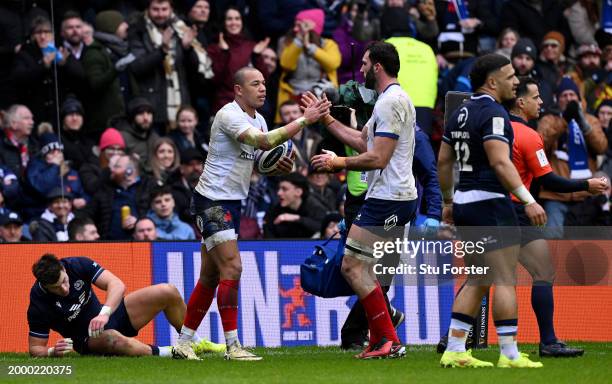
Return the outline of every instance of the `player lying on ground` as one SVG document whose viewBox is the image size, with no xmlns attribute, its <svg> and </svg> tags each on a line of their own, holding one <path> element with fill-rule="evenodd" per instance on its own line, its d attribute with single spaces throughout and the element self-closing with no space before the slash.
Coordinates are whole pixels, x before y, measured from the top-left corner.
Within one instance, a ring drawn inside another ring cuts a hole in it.
<svg viewBox="0 0 612 384">
<path fill-rule="evenodd" d="M 363 306 L 367 317 L 370 333 L 369 345 L 357 358 L 366 359 L 405 356 L 405 348 L 401 343 L 393 326 L 381 287 L 373 268 L 378 260 L 373 257 L 373 245 L 375 241 L 382 241 L 403 235 L 403 227 L 415 218 L 417 193 L 412 170 L 415 142 L 415 109 L 408 95 L 402 90 L 397 81 L 400 64 L 396 48 L 389 43 L 375 42 L 368 46 L 362 60 L 361 72 L 365 75 L 365 86 L 379 93 L 371 118 L 360 132 L 344 125 L 329 116 L 323 121 L 329 130 L 335 130 L 343 142 L 361 153 L 355 157 L 338 157 L 331 151 L 313 157 L 312 166 L 319 171 L 335 172 L 343 169 L 367 171 L 368 188 L 365 201 L 348 233 L 342 265 L 342 273 L 357 295 Z M 317 99 L 308 99 L 307 105 L 315 105 Z"/>
<path fill-rule="evenodd" d="M 476 92 L 469 101 L 451 115 L 446 127 L 439 153 L 438 166 L 440 182 L 444 200 L 443 221 L 456 224 L 463 241 L 484 241 L 485 254 L 471 256 L 469 264 L 489 266 L 489 272 L 486 276 L 468 275 L 468 282 L 457 296 L 453 304 L 448 340 L 448 346 L 440 361 L 441 366 L 460 367 L 493 367 L 492 363 L 476 359 L 465 348 L 465 343 L 482 299 L 492 284 L 496 285 L 493 303 L 493 313 L 500 346 L 499 367 L 534 368 L 542 367 L 541 363 L 532 361 L 518 351 L 516 337 L 518 326 L 518 312 L 515 287 L 516 283 L 516 268 L 519 252 L 520 235 L 514 233 L 519 225 L 508 190 L 524 204 L 525 214 L 534 225 L 543 225 L 546 221 L 545 212 L 524 186 L 518 173 L 511 160 L 511 152 L 514 135 L 507 112 L 500 103 L 516 98 L 516 88 L 519 83 L 509 60 L 501 55 L 489 54 L 477 59 L 470 74 L 471 81 Z M 453 167 L 456 160 L 459 167 L 459 183 L 455 192 L 453 182 Z"/>
<path fill-rule="evenodd" d="M 607 179 L 593 178 L 586 180 L 574 180 L 562 178 L 554 174 L 546 156 L 544 145 L 541 137 L 535 130 L 528 126 L 527 122 L 538 118 L 542 104 L 537 83 L 529 78 L 521 78 L 516 93 L 516 98 L 507 104 L 514 134 L 513 153 L 512 160 L 525 186 L 530 189 L 533 179 L 550 191 L 565 193 L 584 191 L 594 194 L 602 194 L 608 186 Z M 537 319 L 540 335 L 539 356 L 562 357 L 581 356 L 585 351 L 580 348 L 570 347 L 557 339 L 553 323 L 554 311 L 553 284 L 555 277 L 554 265 L 550 257 L 549 249 L 542 229 L 531 224 L 525 213 L 523 204 L 513 196 L 513 203 L 521 228 L 521 247 L 519 261 L 531 275 L 533 282 L 531 297 L 531 304 Z M 446 348 L 447 340 L 446 335 L 439 343 L 439 352 Z"/>
<path fill-rule="evenodd" d="M 256 150 L 269 150 L 288 140 L 308 125 L 316 122 L 329 111 L 330 102 L 320 101 L 305 109 L 303 116 L 278 129 L 268 132 L 265 120 L 256 110 L 264 105 L 266 94 L 265 80 L 262 73 L 250 66 L 237 71 L 234 77 L 235 100 L 227 104 L 217 112 L 211 128 L 210 148 L 203 172 L 192 199 L 192 209 L 197 227 L 202 235 L 201 267 L 200 276 L 188 302 L 184 324 L 175 350 L 177 358 L 198 359 L 192 348 L 191 339 L 209 308 L 217 290 L 217 301 L 227 347 L 225 358 L 229 360 L 253 361 L 262 359 L 242 347 L 237 335 L 238 317 L 238 289 L 242 268 L 237 238 L 239 232 L 241 201 L 247 198 Z M 285 156 L 279 164 L 280 173 L 291 173 L 293 160 Z"/>
<path fill-rule="evenodd" d="M 180 332 L 185 311 L 185 304 L 177 289 L 172 284 L 160 284 L 140 289 L 131 293 L 124 297 L 125 285 L 119 278 L 88 257 L 70 257 L 59 260 L 53 254 L 45 254 L 31 267 L 36 280 L 30 292 L 30 302 L 27 315 L 29 326 L 29 353 L 35 357 L 60 357 L 74 350 L 81 354 L 134 356 L 157 355 L 164 357 L 172 356 L 172 347 L 161 347 L 145 344 L 134 338 L 140 329 L 147 325 L 157 314 L 163 311 L 168 321 Z M 199 353 L 208 352 L 222 352 L 225 346 L 194 338 L 194 347 Z M 48 347 L 49 329 L 59 332 L 64 339 L 59 339 L 53 347 Z M 108 293 L 105 305 L 101 304 L 92 288 L 92 284 Z"/>
</svg>

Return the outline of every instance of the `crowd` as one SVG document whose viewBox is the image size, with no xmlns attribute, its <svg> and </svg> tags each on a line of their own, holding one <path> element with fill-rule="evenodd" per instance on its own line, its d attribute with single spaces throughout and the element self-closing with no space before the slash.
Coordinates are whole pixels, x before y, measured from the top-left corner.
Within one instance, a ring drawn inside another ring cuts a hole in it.
<svg viewBox="0 0 612 384">
<path fill-rule="evenodd" d="M 436 149 L 443 133 L 444 97 L 447 91 L 473 91 L 468 74 L 477 56 L 494 51 L 510 58 L 517 74 L 537 80 L 544 103 L 540 119 L 528 123 L 542 136 L 547 156 L 556 175 L 575 178 L 612 175 L 612 35 L 602 28 L 600 2 L 589 0 L 473 0 L 461 2 L 466 7 L 456 10 L 456 2 L 444 0 L 235 0 L 141 0 L 57 1 L 5 0 L 0 5 L 0 108 L 2 112 L 0 143 L 0 241 L 188 240 L 196 238 L 189 209 L 192 191 L 199 179 L 207 154 L 212 116 L 233 98 L 233 74 L 243 66 L 255 66 L 266 78 L 267 99 L 260 111 L 271 129 L 300 117 L 299 95 L 307 91 L 330 94 L 340 86 L 340 99 L 352 81 L 365 82 L 359 70 L 364 49 L 372 40 L 385 40 L 396 46 L 402 61 L 398 80 L 415 105 L 418 125 Z M 341 147 L 321 126 L 312 126 L 294 137 L 295 172 L 283 177 L 252 174 L 248 198 L 242 203 L 241 238 L 304 238 L 333 236 L 344 213 L 348 174 L 333 175 L 313 171 L 308 160 L 323 149 Z M 584 193 L 554 193 L 535 185 L 534 189 L 547 213 L 549 226 L 611 224 L 610 193 L 593 198 Z M 582 151 L 589 165 L 581 168 L 569 160 Z M 358 110 L 347 122 L 358 128 L 365 123 Z M 576 146 L 569 133 L 582 132 L 583 144 Z M 366 92 L 358 92 L 365 106 L 370 101 Z"/>
</svg>

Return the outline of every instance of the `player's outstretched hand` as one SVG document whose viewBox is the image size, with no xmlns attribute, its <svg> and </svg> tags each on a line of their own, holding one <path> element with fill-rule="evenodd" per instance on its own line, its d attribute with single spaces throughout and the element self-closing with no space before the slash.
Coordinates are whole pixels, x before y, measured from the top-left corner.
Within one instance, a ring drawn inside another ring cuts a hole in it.
<svg viewBox="0 0 612 384">
<path fill-rule="evenodd" d="M 56 342 L 55 346 L 51 349 L 49 355 L 52 356 L 57 357 L 61 357 L 68 353 L 73 352 L 73 343 L 72 339 L 68 338 L 64 339 L 60 339 Z"/>
<path fill-rule="evenodd" d="M 326 150 L 322 150 L 323 153 L 312 157 L 311 162 L 312 167 L 317 171 L 330 172 L 335 172 L 345 168 L 346 165 L 343 158 L 338 157 L 333 151 Z"/>
<path fill-rule="evenodd" d="M 303 115 L 306 120 L 307 124 L 312 124 L 318 121 L 323 117 L 329 114 L 331 105 L 333 105 L 329 101 L 325 100 L 319 100 L 309 105 L 309 106 L 304 109 Z"/>
<path fill-rule="evenodd" d="M 608 186 L 608 181 L 606 177 L 602 177 L 600 178 L 592 178 L 587 180 L 588 184 L 588 192 L 594 195 L 597 195 L 601 194 L 606 191 L 609 185 Z"/>
<path fill-rule="evenodd" d="M 525 205 L 525 212 L 527 216 L 530 220 L 533 225 L 538 226 L 542 226 L 546 224 L 547 218 L 546 214 L 543 208 L 537 202 L 533 202 L 533 203 Z"/>
<path fill-rule="evenodd" d="M 100 336 L 104 330 L 104 326 L 108 323 L 109 319 L 109 315 L 104 314 L 100 314 L 92 319 L 90 322 L 88 331 L 89 337 L 96 338 Z"/>
</svg>

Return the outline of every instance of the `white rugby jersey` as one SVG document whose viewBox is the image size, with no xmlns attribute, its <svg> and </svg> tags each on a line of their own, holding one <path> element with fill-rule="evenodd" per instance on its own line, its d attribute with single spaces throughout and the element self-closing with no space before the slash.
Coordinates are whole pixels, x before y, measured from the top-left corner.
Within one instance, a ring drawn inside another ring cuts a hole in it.
<svg viewBox="0 0 612 384">
<path fill-rule="evenodd" d="M 372 170 L 367 172 L 367 181 L 368 187 L 366 198 L 372 198 L 396 201 L 408 201 L 418 198 L 412 168 L 415 144 L 416 116 L 415 109 L 409 97 L 397 83 L 388 86 L 377 99 L 372 115 L 366 124 L 367 130 L 367 151 L 373 150 L 375 136 L 380 136 L 394 138 L 397 142 L 394 152 L 387 166 L 383 169 Z"/>
<path fill-rule="evenodd" d="M 253 170 L 255 151 L 253 146 L 241 143 L 236 139 L 250 127 L 256 128 L 265 133 L 268 131 L 265 120 L 257 111 L 254 118 L 245 113 L 237 103 L 234 101 L 227 104 L 218 111 L 212 123 L 209 150 L 204 168 L 196 189 L 198 193 L 212 200 L 242 200 L 247 198 L 251 175 Z"/>
</svg>

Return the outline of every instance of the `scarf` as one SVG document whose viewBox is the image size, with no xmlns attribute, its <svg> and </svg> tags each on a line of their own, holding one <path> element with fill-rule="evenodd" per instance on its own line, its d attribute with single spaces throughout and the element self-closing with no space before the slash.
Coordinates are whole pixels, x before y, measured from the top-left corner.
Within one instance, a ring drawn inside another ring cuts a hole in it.
<svg viewBox="0 0 612 384">
<path fill-rule="evenodd" d="M 612 0 L 603 0 L 602 2 L 601 21 L 601 27 L 608 33 L 612 33 Z"/>
<path fill-rule="evenodd" d="M 582 133 L 576 121 L 572 119 L 568 125 L 568 136 L 567 140 L 568 158 L 568 165 L 570 169 L 570 178 L 575 179 L 586 179 L 592 177 L 592 174 L 589 168 L 587 147 Z"/>
<path fill-rule="evenodd" d="M 106 47 L 111 50 L 113 54 L 119 58 L 126 57 L 129 53 L 129 47 L 127 42 L 117 36 L 116 35 L 98 31 L 94 32 L 94 38 Z"/>
<path fill-rule="evenodd" d="M 183 21 L 179 19 L 173 14 L 171 17 L 171 23 L 169 27 L 173 29 L 178 38 L 171 39 L 170 48 L 164 59 L 164 66 L 167 88 L 167 114 L 169 122 L 172 127 L 176 126 L 175 119 L 176 113 L 182 104 L 180 84 L 176 64 L 177 44 L 179 44 L 185 32 L 189 28 Z M 198 71 L 207 79 L 211 79 L 214 75 L 212 68 L 212 62 L 206 51 L 194 37 L 191 45 L 195 52 L 199 62 Z M 149 37 L 156 49 L 162 46 L 162 34 L 146 14 L 144 15 L 145 24 Z"/>
<path fill-rule="evenodd" d="M 6 138 L 19 150 L 22 169 L 26 168 L 29 161 L 29 155 L 27 145 L 18 141 L 11 130 L 7 129 L 5 131 Z"/>
<path fill-rule="evenodd" d="M 67 224 L 62 224 L 57 218 L 57 216 L 48 209 L 46 209 L 41 216 L 41 218 L 53 224 L 55 232 L 57 237 L 57 241 L 61 242 L 68 241 L 69 239 Z M 67 223 L 69 223 L 74 219 L 74 215 L 72 212 L 68 214 Z"/>
</svg>

